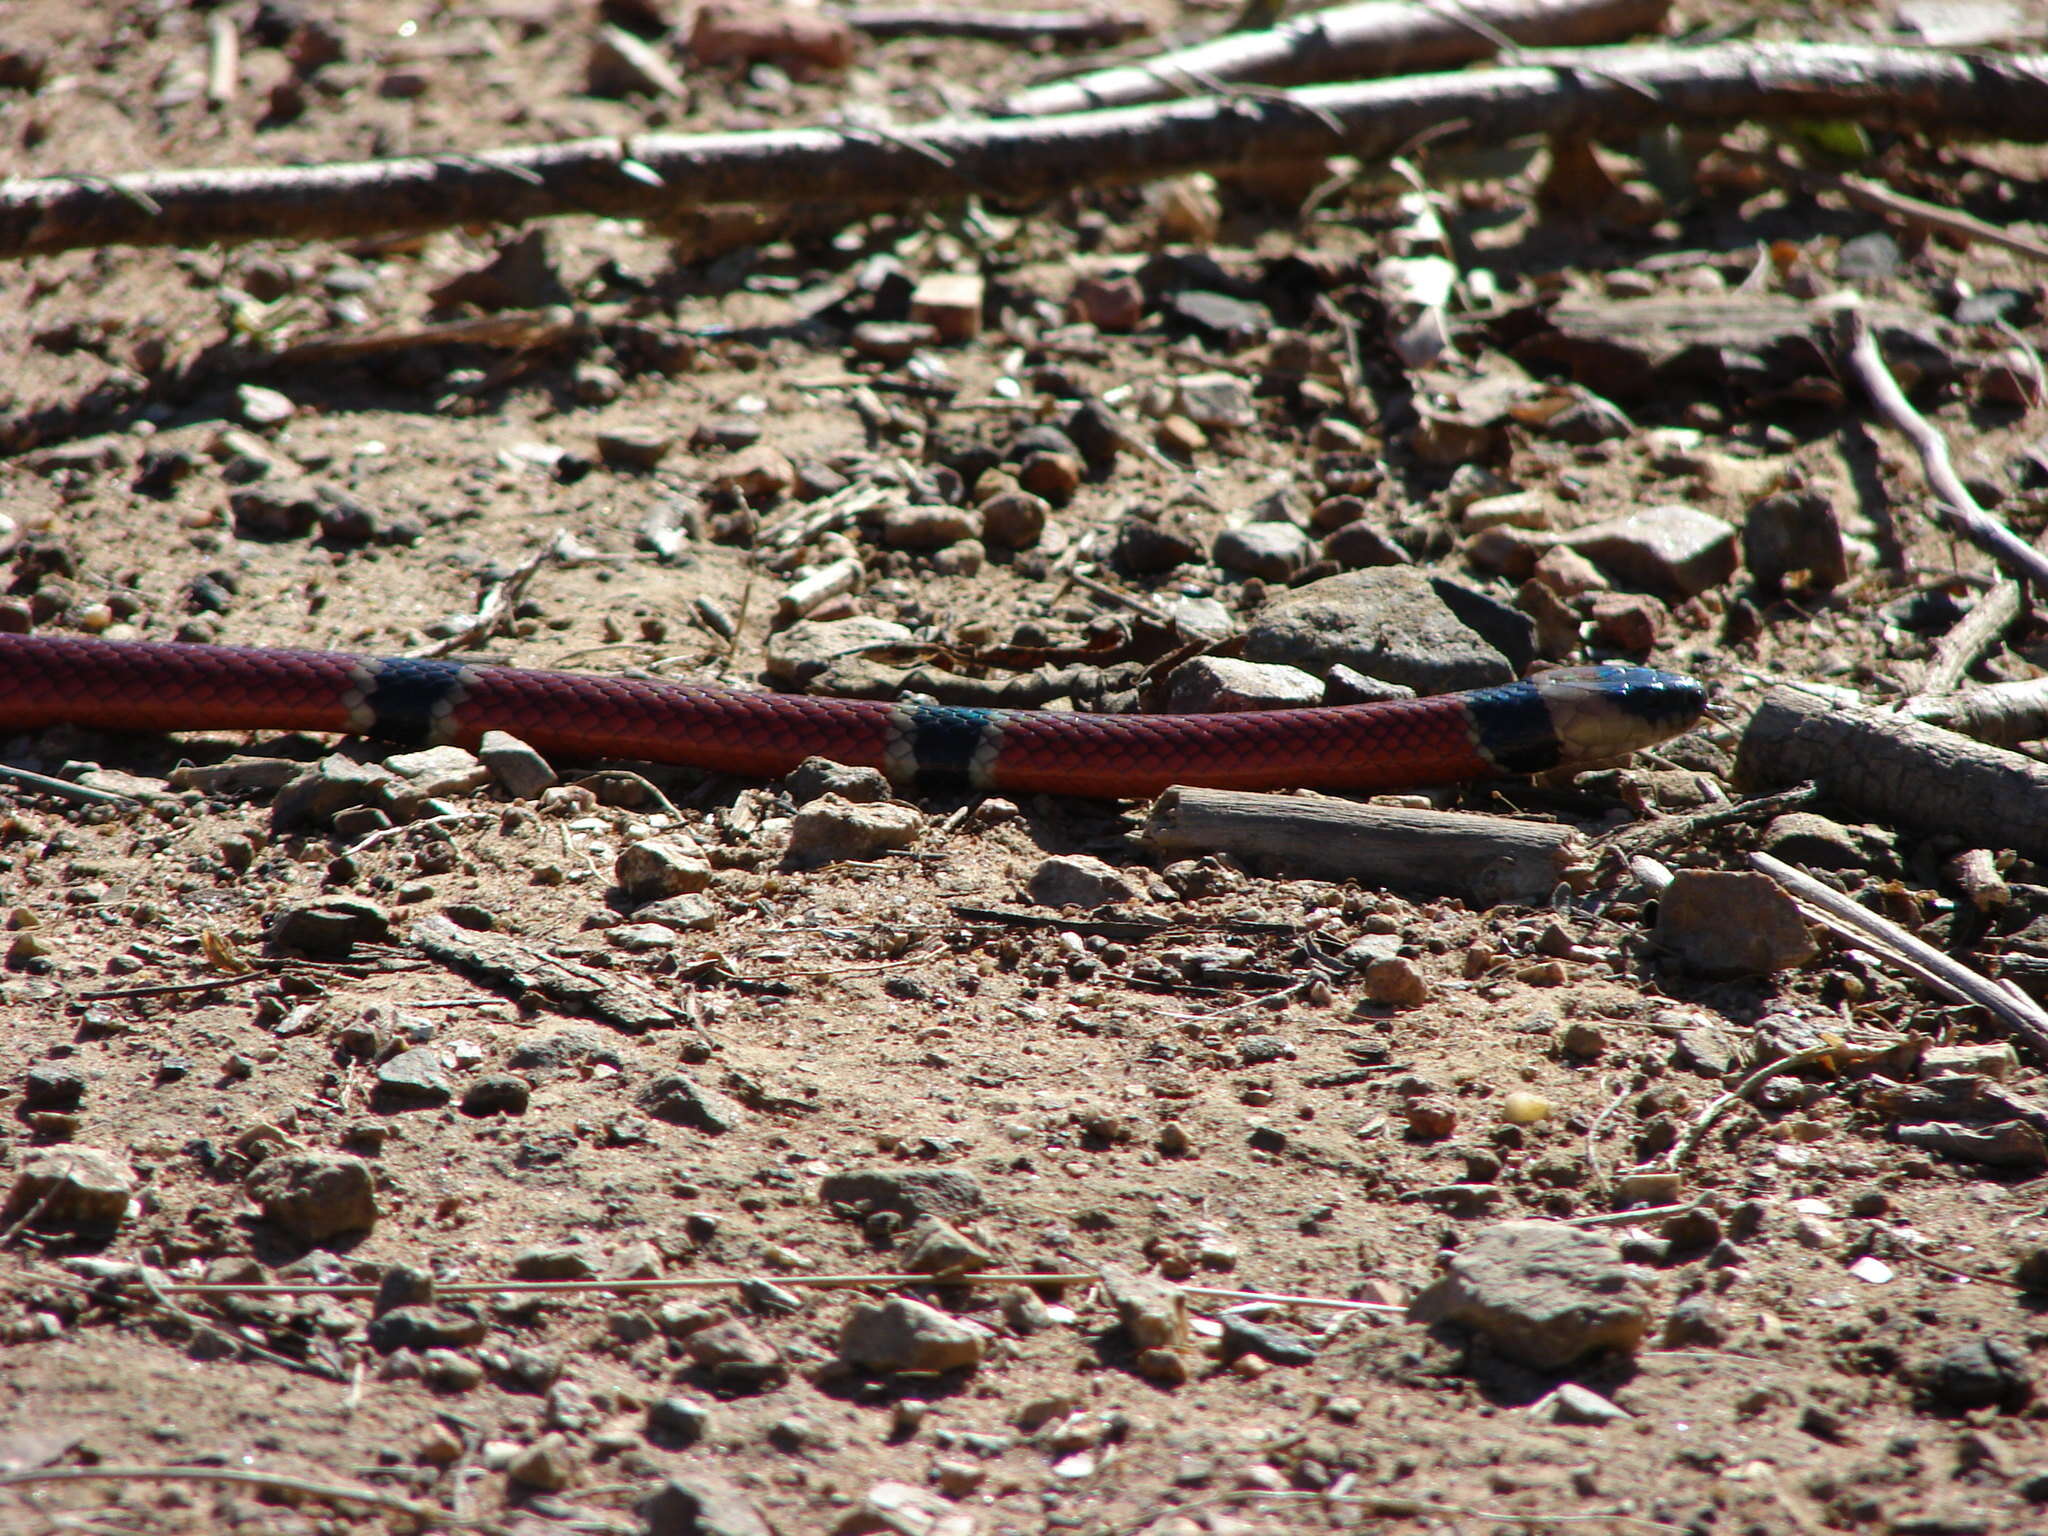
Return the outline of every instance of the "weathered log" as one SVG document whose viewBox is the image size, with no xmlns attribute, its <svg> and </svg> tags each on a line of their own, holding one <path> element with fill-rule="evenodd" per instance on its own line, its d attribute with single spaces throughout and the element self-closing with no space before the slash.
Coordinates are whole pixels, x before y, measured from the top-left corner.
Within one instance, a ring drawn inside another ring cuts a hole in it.
<svg viewBox="0 0 2048 1536">
<path fill-rule="evenodd" d="M 1343 880 L 1462 898 L 1475 905 L 1546 902 L 1583 851 L 1575 831 L 1565 826 L 1467 814 L 1375 806 L 1335 798 L 1174 787 L 1157 797 L 1143 834 L 1150 846 L 1173 856 L 1225 853 L 1252 867 L 1289 876 Z"/>
<path fill-rule="evenodd" d="M 1777 687 L 1768 692 L 1743 732 L 1733 773 L 1735 784 L 1746 792 L 1773 789 L 1812 780 L 1825 796 L 1859 814 L 1924 833 L 1951 833 L 1966 844 L 1994 849 L 2011 848 L 2033 858 L 2048 857 L 2048 764 L 1910 718 L 1834 703 L 1796 687 Z"/>
</svg>

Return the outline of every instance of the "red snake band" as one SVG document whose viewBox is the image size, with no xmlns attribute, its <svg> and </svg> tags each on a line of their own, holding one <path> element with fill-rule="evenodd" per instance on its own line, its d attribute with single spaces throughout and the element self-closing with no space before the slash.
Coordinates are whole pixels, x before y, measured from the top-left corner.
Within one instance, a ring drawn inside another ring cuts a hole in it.
<svg viewBox="0 0 2048 1536">
<path fill-rule="evenodd" d="M 1704 711 L 1704 688 L 1692 678 L 1620 664 L 1561 669 L 1502 686 L 1411 700 L 1239 713 L 1147 715 L 988 709 L 786 695 L 628 677 L 405 658 L 377 659 L 332 652 L 0 634 L 0 731 L 64 724 L 114 730 L 307 730 L 372 736 L 409 745 L 476 744 L 486 731 L 507 731 L 543 753 L 679 763 L 754 777 L 780 777 L 811 756 L 882 770 L 896 784 L 939 790 L 1044 792 L 1093 797 L 1143 797 L 1173 785 L 1253 789 L 1308 787 L 1370 791 L 1536 771 L 1621 756 L 1688 730 Z"/>
</svg>

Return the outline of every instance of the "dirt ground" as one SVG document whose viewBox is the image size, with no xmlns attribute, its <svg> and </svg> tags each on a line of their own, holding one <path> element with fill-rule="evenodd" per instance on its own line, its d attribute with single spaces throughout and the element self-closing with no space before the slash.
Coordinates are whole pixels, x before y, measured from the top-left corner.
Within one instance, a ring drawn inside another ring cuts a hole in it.
<svg viewBox="0 0 2048 1536">
<path fill-rule="evenodd" d="M 1613 864 L 1548 908 L 1492 907 L 1158 855 L 1140 837 L 1147 806 L 1040 797 L 982 809 L 937 799 L 909 848 L 797 871 L 780 864 L 793 806 L 781 788 L 638 765 L 681 820 L 629 784 L 547 804 L 471 790 L 414 825 L 275 828 L 271 791 L 175 791 L 173 771 L 242 754 L 315 763 L 335 745 L 310 736 L 109 735 L 59 728 L 0 739 L 0 762 L 147 793 L 112 806 L 0 783 L 0 1188 L 52 1147 L 99 1148 L 133 1172 L 129 1210 L 111 1235 L 9 1219 L 0 1253 L 0 1472 L 67 1466 L 253 1469 L 413 1499 L 509 1530 L 638 1531 L 637 1501 L 670 1476 L 722 1478 L 748 1506 L 660 1530 L 874 1530 L 891 1483 L 936 1496 L 895 1516 L 902 1531 L 1244 1533 L 1371 1524 L 1430 1531 L 2019 1533 L 2048 1523 L 2041 1299 L 2013 1277 L 2048 1241 L 2042 1168 L 1970 1162 L 1901 1143 L 1877 1091 L 1925 1044 L 1995 1041 L 1991 1024 L 1835 942 L 1775 975 L 1705 979 L 1652 942 L 1653 910 Z M 1133 604 L 1211 596 L 1239 623 L 1287 585 L 1209 564 L 1211 540 L 1275 491 L 1323 501 L 1332 451 L 1371 462 L 1361 515 L 1418 562 L 1512 602 L 1518 583 L 1476 566 L 1443 498 L 1453 472 L 1413 451 L 1415 406 L 1371 271 L 1408 220 L 1376 173 L 1301 211 L 1270 185 L 1095 192 L 1036 209 L 967 206 L 882 216 L 811 238 L 561 220 L 523 262 L 492 263 L 515 230 L 195 250 L 94 250 L 0 265 L 0 584 L 36 631 L 401 653 L 458 632 L 485 589 L 566 536 L 482 651 L 515 662 L 758 684 L 798 561 L 853 554 L 868 584 L 843 610 L 908 625 L 933 664 L 1011 643 L 1039 659 L 1132 659 Z M 851 69 L 689 64 L 682 99 L 589 92 L 597 8 L 553 0 L 471 6 L 115 3 L 91 9 L 15 0 L 0 19 L 0 160 L 12 175 L 330 161 L 634 131 L 920 121 L 1040 76 L 1061 54 L 919 35 L 863 44 Z M 1647 661 L 1709 681 L 1715 717 L 1671 750 L 1579 783 L 1439 791 L 1426 803 L 1608 831 L 1714 799 L 1742 725 L 1769 683 L 1803 678 L 1897 700 L 1991 567 L 1929 526 L 1912 454 L 1839 396 L 1773 397 L 1708 382 L 1627 401 L 1629 431 L 1577 446 L 1517 422 L 1493 468 L 1582 524 L 1678 500 L 1739 526 L 1766 482 L 1820 487 L 1851 536 L 1845 580 L 1770 593 L 1743 571 L 1698 595 L 1586 623 L 1585 660 L 1649 614 Z M 2004 330 L 1951 331 L 1952 375 L 1918 396 L 2001 515 L 2031 539 L 2044 521 L 2038 415 L 1985 393 L 1994 353 L 2042 343 L 2040 267 L 2017 253 L 1918 239 L 1839 202 L 1704 173 L 1676 189 L 1642 146 L 1615 148 L 1622 205 L 1545 207 L 1540 154 L 1444 169 L 1439 206 L 1491 290 L 1454 315 L 1461 384 L 1493 376 L 1539 297 L 1749 292 L 1805 299 L 1856 272 L 1875 298 L 1946 317 L 1964 294 L 2015 292 Z M 1105 395 L 1170 449 L 1085 475 L 1029 548 L 885 550 L 858 526 L 778 555 L 764 531 L 835 484 L 960 462 Z M 1641 1345 L 1543 1373 L 1399 1314 L 1476 1230 L 1522 1216 L 1585 1222 L 1638 1264 L 1655 1301 Z M 968 1175 L 979 1199 L 941 1212 L 1002 1272 L 1150 1272 L 1191 1286 L 1184 1382 L 1148 1374 L 1099 1287 L 806 1286 L 904 1265 L 901 1223 L 820 1196 L 828 1178 Z M 244 1485 L 148 1479 L 0 1488 L 7 1533 L 408 1529 L 412 1515 Z M 1939 837 L 1857 825 L 1869 854 L 1841 883 L 1976 964 L 2035 920 L 2048 880 L 2008 858 L 2011 906 L 1973 924 Z M 648 990 L 677 1020 L 636 1034 L 427 957 L 411 926 L 444 914 Z M 1882 139 L 1862 168 L 2000 225 L 2048 231 L 2036 156 Z M 457 1325 L 439 1349 L 375 1347 L 367 1286 L 403 1265 L 446 1287 L 513 1276 L 757 1279 L 750 1289 L 443 1295 Z M 264 1219 L 244 1190 L 260 1163 L 296 1152 L 360 1156 L 374 1172 L 375 1225 L 310 1243 Z M 659 948 L 626 948 L 613 856 L 637 838 L 687 830 L 710 854 L 702 923 Z M 849 1308 L 908 1294 L 987 1328 L 973 1368 L 894 1374 L 835 1365 Z M 556 305 L 579 323 L 529 352 L 435 345 L 277 367 L 260 355 L 310 340 Z M 957 269 L 989 280 L 981 335 L 884 361 L 890 284 Z M 1821 1033 L 1889 1047 L 1781 1077 L 1716 1118 L 1668 1182 L 1625 1187 L 1753 1066 Z M 344 495 L 360 525 L 280 533 L 236 514 L 269 454 Z M 1184 437 L 1151 406 L 1171 379 L 1216 368 L 1259 382 L 1256 425 Z M 381 906 L 390 934 L 323 961 L 268 942 L 277 916 L 341 894 Z M 1033 905 L 1024 887 L 1051 854 L 1118 866 L 1132 899 L 1094 913 Z M 223 1298 L 95 1288 L 78 1259 L 148 1264 L 158 1283 L 269 1278 L 357 1290 Z M 1291 1364 L 1216 1348 L 1234 1290 L 1311 1299 L 1267 1310 L 1314 1358 Z M 1132 513 L 1182 519 L 1202 554 L 1148 575 L 1110 553 Z M 1148 281 L 1135 329 L 1076 327 L 1066 307 L 1077 273 Z M 1891 9 L 1767 7 L 1768 36 L 1867 36 Z M 798 485 L 758 509 L 724 487 L 736 459 L 766 445 L 795 465 Z M 1740 869 L 1762 828 L 1741 822 L 1660 852 L 1675 868 Z M 749 1380 L 708 1367 L 689 1341 L 730 1319 L 775 1357 Z M 1205 330 L 1161 294 L 1230 285 L 1261 323 Z M 711 1090 L 718 1131 L 663 1118 L 648 1090 L 680 1072 Z M 2043 631 L 2023 621 L 1979 677 L 2038 676 Z M 242 45 L 237 91 L 212 103 L 205 71 L 216 17 Z M 1286 360 L 1357 345 L 1349 381 L 1284 376 Z M 440 1082 L 408 1100 L 378 1076 L 408 1046 Z M 1391 954 L 1420 997 L 1376 1002 L 1362 966 Z M 474 1085 L 511 1076 L 524 1113 L 475 1114 Z M 1220 28 L 1226 8 L 1159 6 L 1163 29 Z M 682 506 L 673 559 L 645 547 L 649 517 Z M 1684 4 L 1672 30 L 1730 22 L 1741 7 Z M 2003 1087 L 2026 1097 L 2048 1064 L 2023 1057 Z"/>
</svg>

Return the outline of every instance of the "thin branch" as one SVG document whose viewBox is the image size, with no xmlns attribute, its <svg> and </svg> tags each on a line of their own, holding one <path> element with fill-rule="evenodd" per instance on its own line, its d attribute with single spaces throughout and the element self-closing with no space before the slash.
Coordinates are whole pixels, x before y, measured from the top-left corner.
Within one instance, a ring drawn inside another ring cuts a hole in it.
<svg viewBox="0 0 2048 1536">
<path fill-rule="evenodd" d="M 1836 342 L 1842 354 L 1885 422 L 1910 440 L 1918 452 L 1927 482 L 1935 497 L 1936 517 L 1943 526 L 1987 552 L 2005 571 L 2048 589 L 2048 558 L 1980 507 L 1955 471 L 1946 441 L 1938 430 L 1916 411 L 1884 362 L 1873 330 L 1859 309 L 1848 306 L 1835 316 Z"/>
<path fill-rule="evenodd" d="M 1593 50 L 1548 65 L 1309 87 L 1268 99 L 1212 98 L 1041 119 L 931 122 L 883 138 L 827 128 L 589 140 L 350 164 L 153 172 L 110 178 L 71 176 L 0 181 L 0 257 L 115 245 L 195 245 L 263 239 L 343 238 L 574 215 L 664 219 L 710 204 L 780 207 L 820 200 L 904 205 L 985 188 L 1023 202 L 1089 185 L 1129 184 L 1193 170 L 1345 153 L 1381 159 L 1429 128 L 1454 119 L 1467 123 L 1466 139 L 1494 143 L 1541 132 L 1624 137 L 1675 122 L 1715 124 L 1789 116 L 2011 141 L 2048 141 L 2048 57 L 1975 55 L 1860 45 L 1743 44 L 1714 47 Z"/>
<path fill-rule="evenodd" d="M 101 804 L 127 808 L 138 806 L 144 803 L 139 797 L 114 791 L 103 790 L 0 763 L 0 782 L 11 783 L 23 788 L 87 804 Z"/>
</svg>

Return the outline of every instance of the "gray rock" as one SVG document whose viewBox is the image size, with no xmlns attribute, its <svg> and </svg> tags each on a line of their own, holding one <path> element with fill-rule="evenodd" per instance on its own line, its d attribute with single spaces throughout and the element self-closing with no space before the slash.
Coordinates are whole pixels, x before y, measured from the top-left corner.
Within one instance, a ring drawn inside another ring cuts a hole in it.
<svg viewBox="0 0 2048 1536">
<path fill-rule="evenodd" d="M 507 1065 L 517 1071 L 557 1072 L 577 1067 L 600 1065 L 620 1070 L 625 1064 L 611 1036 L 587 1026 L 574 1025 L 521 1043 L 509 1055 Z"/>
<path fill-rule="evenodd" d="M 688 1073 L 676 1072 L 663 1075 L 643 1090 L 638 1099 L 640 1106 L 656 1118 L 668 1123 L 717 1134 L 732 1130 L 743 1122 L 745 1114 L 736 1102 L 698 1083 Z"/>
<path fill-rule="evenodd" d="M 1226 1358 L 1253 1355 L 1278 1365 L 1297 1366 L 1309 1364 L 1315 1359 L 1318 1351 L 1315 1345 L 1286 1330 L 1255 1322 L 1241 1316 L 1225 1313 L 1221 1320 L 1221 1345 Z"/>
<path fill-rule="evenodd" d="M 366 1334 L 368 1343 L 378 1352 L 387 1354 L 399 1349 L 462 1348 L 479 1342 L 486 1336 L 487 1326 L 482 1318 L 461 1312 L 428 1306 L 400 1306 L 384 1312 L 372 1320 Z"/>
<path fill-rule="evenodd" d="M 983 518 L 980 509 L 940 503 L 893 508 L 883 513 L 878 530 L 880 543 L 886 548 L 909 550 L 935 550 L 982 536 Z"/>
<path fill-rule="evenodd" d="M 713 1413 L 709 1405 L 690 1398 L 671 1395 L 658 1398 L 648 1406 L 646 1417 L 650 1432 L 682 1445 L 691 1445 L 703 1441 L 711 1432 Z"/>
<path fill-rule="evenodd" d="M 1271 603 L 1246 630 L 1242 653 L 1249 660 L 1292 665 L 1317 674 L 1341 663 L 1367 676 L 1412 687 L 1419 693 L 1431 694 L 1506 683 L 1516 676 L 1506 659 L 1452 612 L 1428 574 L 1409 567 L 1383 567 L 1336 575 L 1289 592 Z"/>
<path fill-rule="evenodd" d="M 387 810 L 394 806 L 404 787 L 399 777 L 379 764 L 360 762 L 338 755 L 329 755 L 311 769 L 302 771 L 279 791 L 271 807 L 271 828 L 277 833 L 327 825 L 339 811 L 358 805 Z"/>
<path fill-rule="evenodd" d="M 1765 592 L 1775 592 L 1794 572 L 1805 572 L 1807 584 L 1828 590 L 1845 582 L 1849 574 L 1848 552 L 1839 516 L 1830 498 L 1813 490 L 1775 492 L 1756 501 L 1745 514 L 1742 532 L 1742 555 L 1752 577 Z"/>
<path fill-rule="evenodd" d="M 236 534 L 242 538 L 274 540 L 308 536 L 319 522 L 324 504 L 312 482 L 301 479 L 266 480 L 230 491 L 228 502 Z"/>
<path fill-rule="evenodd" d="M 675 836 L 637 841 L 626 846 L 615 859 L 615 879 L 632 901 L 644 902 L 678 894 L 700 892 L 710 884 L 712 869 L 703 852 L 693 843 Z"/>
<path fill-rule="evenodd" d="M 596 1279 L 599 1271 L 593 1256 L 583 1247 L 572 1245 L 538 1245 L 521 1250 L 512 1260 L 511 1271 L 516 1279 L 543 1281 L 574 1281 Z"/>
<path fill-rule="evenodd" d="M 1100 1266 L 1105 1295 L 1117 1313 L 1121 1326 L 1137 1349 L 1180 1349 L 1189 1342 L 1188 1318 L 1185 1294 L 1174 1284 L 1109 1264 Z"/>
<path fill-rule="evenodd" d="M 431 1305 L 435 1295 L 435 1283 L 431 1271 L 413 1265 L 397 1264 L 386 1269 L 379 1279 L 377 1293 L 372 1304 L 373 1316 L 381 1316 L 390 1311 L 404 1307 L 422 1307 Z M 250 1280 L 261 1280 L 261 1274 L 245 1277 Z"/>
<path fill-rule="evenodd" d="M 740 1488 L 720 1477 L 699 1473 L 671 1475 L 655 1493 L 639 1505 L 644 1536 L 776 1536 L 777 1529 Z"/>
<path fill-rule="evenodd" d="M 432 1047 L 420 1046 L 399 1053 L 382 1064 L 377 1071 L 377 1087 L 380 1094 L 422 1105 L 446 1104 L 453 1096 L 453 1090 L 441 1073 L 439 1055 Z"/>
<path fill-rule="evenodd" d="M 1027 490 L 1013 489 L 1001 491 L 980 503 L 984 539 L 991 547 L 1017 549 L 1032 547 L 1040 541 L 1052 510 L 1046 499 Z"/>
<path fill-rule="evenodd" d="M 640 925 L 656 924 L 682 932 L 706 931 L 718 926 L 720 910 L 704 896 L 685 894 L 650 902 L 636 909 L 634 916 Z"/>
<path fill-rule="evenodd" d="M 1324 685 L 1318 678 L 1297 668 L 1243 661 L 1234 658 L 1203 656 L 1186 661 L 1172 671 L 1167 679 L 1167 706 L 1174 713 L 1243 712 L 1311 706 L 1323 703 Z"/>
<path fill-rule="evenodd" d="M 53 1063 L 41 1063 L 29 1069 L 24 1078 L 22 1093 L 25 1107 L 35 1110 L 67 1112 L 78 1108 L 84 1098 L 87 1086 L 85 1077 L 75 1068 Z"/>
<path fill-rule="evenodd" d="M 1192 521 L 1182 514 L 1164 513 L 1156 518 L 1135 515 L 1124 518 L 1117 530 L 1116 561 L 1124 569 L 1138 575 L 1163 574 L 1180 566 L 1201 561 L 1202 545 Z"/>
<path fill-rule="evenodd" d="M 941 1219 L 927 1216 L 918 1220 L 904 1236 L 901 1260 L 905 1272 L 923 1274 L 945 1274 L 990 1270 L 998 1260 L 987 1245 L 976 1241 Z"/>
<path fill-rule="evenodd" d="M 1746 871 L 1683 870 L 1659 896 L 1656 939 L 1679 957 L 1686 968 L 1701 976 L 1720 978 L 1769 974 L 1807 964 L 1818 952 L 1818 946 L 1788 892 L 1764 874 Z"/>
<path fill-rule="evenodd" d="M 839 1340 L 841 1357 L 854 1364 L 878 1372 L 940 1373 L 979 1366 L 989 1341 L 986 1331 L 917 1301 L 894 1296 L 882 1302 L 856 1305 L 843 1322 Z"/>
<path fill-rule="evenodd" d="M 1485 1336 L 1500 1353 L 1540 1370 L 1560 1370 L 1602 1347 L 1631 1353 L 1641 1345 L 1650 1322 L 1649 1295 L 1639 1272 L 1622 1262 L 1615 1244 L 1597 1233 L 1543 1221 L 1523 1220 L 1500 1223 L 1474 1234 L 1448 1261 L 1446 1275 L 1413 1300 L 1408 1314 L 1411 1321 L 1454 1324 Z"/>
<path fill-rule="evenodd" d="M 798 686 L 828 671 L 836 661 L 876 648 L 904 644 L 915 637 L 905 625 L 869 617 L 827 621 L 800 620 L 769 639 L 766 649 L 766 669 L 772 680 Z"/>
<path fill-rule="evenodd" d="M 926 817 L 913 806 L 892 801 L 856 804 L 829 793 L 803 807 L 793 820 L 786 860 L 791 868 L 807 868 L 833 862 L 870 859 L 887 850 L 909 847 L 925 831 Z"/>
<path fill-rule="evenodd" d="M 1224 570 L 1273 582 L 1285 582 L 1307 566 L 1314 557 L 1314 542 L 1304 530 L 1290 523 L 1256 522 L 1237 528 L 1226 529 L 1216 537 L 1211 551 L 1213 562 Z"/>
<path fill-rule="evenodd" d="M 970 1174 L 948 1169 L 864 1169 L 831 1174 L 823 1179 L 819 1192 L 820 1201 L 829 1206 L 843 1206 L 862 1216 L 877 1211 L 889 1211 L 909 1220 L 925 1215 L 953 1218 L 973 1214 L 983 1206 L 983 1196 L 979 1184 Z"/>
<path fill-rule="evenodd" d="M 546 759 L 537 751 L 519 738 L 502 731 L 485 732 L 478 749 L 478 755 L 502 790 L 514 799 L 534 799 L 558 782 L 558 777 Z"/>
<path fill-rule="evenodd" d="M 1869 858 L 1861 842 L 1851 830 L 1828 818 L 1808 812 L 1792 812 L 1774 818 L 1766 827 L 1762 840 L 1763 850 L 1782 860 L 1802 866 L 1841 870 L 1861 868 L 1868 866 Z"/>
<path fill-rule="evenodd" d="M 319 1152 L 294 1152 L 272 1156 L 256 1167 L 245 1180 L 244 1192 L 260 1206 L 264 1218 L 304 1242 L 316 1243 L 347 1232 L 368 1230 L 375 1224 L 377 1209 L 370 1165 L 357 1157 Z"/>
<path fill-rule="evenodd" d="M 830 1528 L 833 1536 L 980 1536 L 982 1522 L 972 1513 L 928 1488 L 895 1480 L 881 1480 L 870 1486 L 855 1506 Z"/>
<path fill-rule="evenodd" d="M 684 1349 L 693 1362 L 718 1380 L 733 1386 L 754 1389 L 778 1384 L 787 1377 L 787 1366 L 778 1350 L 739 1320 L 727 1320 L 690 1333 L 684 1340 Z"/>
<path fill-rule="evenodd" d="M 615 947 L 629 953 L 640 954 L 658 952 L 674 948 L 680 941 L 680 934 L 676 929 L 661 924 L 640 923 L 618 926 L 605 931 L 606 940 Z"/>
<path fill-rule="evenodd" d="M 784 786 L 799 806 L 833 794 L 845 802 L 859 804 L 877 803 L 892 798 L 888 779 L 877 768 L 843 765 L 823 757 L 806 758 L 783 780 Z"/>
<path fill-rule="evenodd" d="M 567 1488 L 576 1478 L 577 1462 L 567 1437 L 560 1433 L 549 1433 L 517 1453 L 506 1465 L 506 1473 L 511 1480 L 525 1486 L 547 1492 L 555 1492 Z"/>
<path fill-rule="evenodd" d="M 622 427 L 596 433 L 594 445 L 600 460 L 611 467 L 646 472 L 656 468 L 674 445 L 674 437 L 658 429 L 643 427 Z"/>
<path fill-rule="evenodd" d="M 2030 1366 L 2025 1351 L 2000 1338 L 1979 1336 L 1953 1343 L 1931 1362 L 1924 1374 L 1929 1395 L 1946 1410 L 1961 1411 L 1995 1407 L 2011 1412 L 2024 1408 L 2033 1395 Z"/>
<path fill-rule="evenodd" d="M 491 771 L 477 756 L 459 747 L 444 745 L 386 757 L 384 766 L 407 782 L 409 799 L 420 799 L 472 793 L 490 783 Z"/>
<path fill-rule="evenodd" d="M 126 1214 L 136 1187 L 136 1174 L 126 1162 L 104 1150 L 85 1146 L 67 1145 L 25 1152 L 4 1206 L 4 1226 L 35 1213 L 35 1226 L 101 1226 L 117 1222 Z"/>
<path fill-rule="evenodd" d="M 1721 585 L 1733 575 L 1737 564 L 1737 530 L 1723 520 L 1685 505 L 1665 505 L 1575 531 L 1563 541 L 1593 562 L 1621 586 L 1683 600 Z"/>
<path fill-rule="evenodd" d="M 268 943 L 316 958 L 335 958 L 349 955 L 357 943 L 383 943 L 390 939 L 390 916 L 383 906 L 363 898 L 343 895 L 329 895 L 305 904 L 284 909 L 274 917 L 267 934 Z"/>
<path fill-rule="evenodd" d="M 1404 566 L 1412 563 L 1412 556 L 1369 519 L 1360 518 L 1340 526 L 1331 532 L 1322 543 L 1321 553 L 1347 570 L 1356 570 L 1389 566 Z"/>
<path fill-rule="evenodd" d="M 1577 1383 L 1566 1382 L 1531 1408 L 1532 1416 L 1555 1423 L 1569 1425 L 1605 1425 L 1628 1419 L 1632 1415 L 1611 1400 Z"/>
<path fill-rule="evenodd" d="M 470 1083 L 463 1093 L 460 1107 L 465 1114 L 478 1118 L 500 1114 L 521 1115 L 525 1113 L 530 1101 L 530 1087 L 522 1078 L 509 1074 L 500 1073 L 482 1076 Z"/>
<path fill-rule="evenodd" d="M 1087 855 L 1058 855 L 1045 860 L 1033 871 L 1026 888 L 1030 899 L 1039 904 L 1054 907 L 1076 907 L 1090 909 L 1131 900 L 1137 894 L 1136 889 L 1120 872 L 1100 859 Z"/>
</svg>

